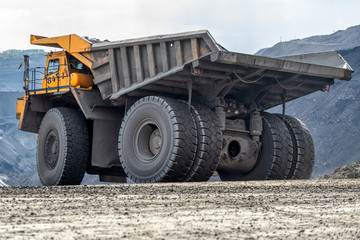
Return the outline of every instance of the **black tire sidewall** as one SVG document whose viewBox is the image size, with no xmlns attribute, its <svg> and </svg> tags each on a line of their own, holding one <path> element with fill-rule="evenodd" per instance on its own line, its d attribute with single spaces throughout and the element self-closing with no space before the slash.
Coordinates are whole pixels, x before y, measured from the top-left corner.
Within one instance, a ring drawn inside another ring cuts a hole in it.
<svg viewBox="0 0 360 240">
<path fill-rule="evenodd" d="M 66 130 L 62 122 L 61 117 L 56 111 L 52 111 L 47 113 L 43 120 L 39 131 L 37 149 L 37 167 L 39 175 L 41 182 L 45 185 L 57 185 L 60 181 L 65 165 L 65 138 L 64 134 Z M 49 132 L 54 129 L 58 133 L 59 141 L 59 152 L 58 159 L 56 165 L 54 169 L 49 169 L 46 163 L 45 156 L 45 144 L 46 138 Z"/>
<path fill-rule="evenodd" d="M 148 181 L 149 179 L 153 179 L 153 181 L 158 181 L 163 173 L 167 171 L 167 162 L 171 159 L 173 142 L 175 141 L 175 136 L 174 127 L 171 121 L 171 117 L 167 111 L 158 102 L 152 101 L 154 102 L 142 102 L 129 111 L 123 122 L 120 132 L 120 138 L 119 140 L 121 145 L 119 153 L 122 159 L 122 164 L 125 171 L 134 179 L 141 182 L 141 180 Z M 134 142 L 136 139 L 135 134 L 136 130 L 144 120 L 149 120 L 155 123 L 159 129 L 162 136 L 162 146 L 159 153 L 152 162 L 145 163 L 136 155 L 134 147 Z"/>
</svg>

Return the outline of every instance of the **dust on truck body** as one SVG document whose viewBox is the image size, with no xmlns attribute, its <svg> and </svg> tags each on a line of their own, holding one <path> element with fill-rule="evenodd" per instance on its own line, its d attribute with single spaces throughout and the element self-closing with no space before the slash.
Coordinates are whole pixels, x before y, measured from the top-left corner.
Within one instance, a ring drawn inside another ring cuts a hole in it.
<svg viewBox="0 0 360 240">
<path fill-rule="evenodd" d="M 338 53 L 330 52 L 273 58 L 230 52 L 217 43 L 206 30 L 184 33 L 110 42 L 70 35 L 49 38 L 31 35 L 31 44 L 62 48 L 60 52 L 52 52 L 47 55 L 46 67 L 29 68 L 29 57 L 25 55 L 24 96 L 17 101 L 17 115 L 20 130 L 37 133 L 37 166 L 41 182 L 46 185 L 80 184 L 85 172 L 99 175 L 102 181 L 125 182 L 127 177 L 138 183 L 177 181 L 207 181 L 216 171 L 222 180 L 303 179 L 310 177 L 314 161 L 314 146 L 309 130 L 300 120 L 285 114 L 285 103 L 334 84 L 334 79 L 351 80 L 352 69 Z M 271 114 L 263 111 L 280 104 L 284 107 L 283 114 Z"/>
</svg>

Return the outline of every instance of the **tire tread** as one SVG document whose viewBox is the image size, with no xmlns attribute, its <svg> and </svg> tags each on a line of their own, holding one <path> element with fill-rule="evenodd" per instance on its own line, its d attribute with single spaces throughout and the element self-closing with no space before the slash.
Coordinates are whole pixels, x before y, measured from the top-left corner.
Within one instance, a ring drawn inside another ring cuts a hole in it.
<svg viewBox="0 0 360 240">
<path fill-rule="evenodd" d="M 216 169 L 217 168 L 221 151 L 222 139 L 220 124 L 219 120 L 215 113 L 208 107 L 202 104 L 198 103 L 194 103 L 191 112 L 193 117 L 194 117 L 197 129 L 198 141 L 198 146 L 195 159 L 191 168 L 184 181 L 192 182 L 193 181 L 208 181 L 213 174 Z"/>
<path fill-rule="evenodd" d="M 87 165 L 89 153 L 89 139 L 87 126 L 86 119 L 80 111 L 74 109 L 63 107 L 59 107 L 57 108 L 53 108 L 48 111 L 44 117 L 40 126 L 40 128 L 45 125 L 48 120 L 48 116 L 52 113 L 57 114 L 60 118 L 62 127 L 64 130 L 64 141 L 65 147 L 64 156 L 58 156 L 64 160 L 63 168 L 59 177 L 55 185 L 79 185 L 83 179 Z M 40 179 L 43 184 L 45 183 L 42 177 L 40 172 L 39 174 Z M 39 138 L 38 140 L 37 148 L 39 148 Z M 39 152 L 39 149 L 36 150 Z"/>
<path fill-rule="evenodd" d="M 315 155 L 314 145 L 312 137 L 310 132 L 306 125 L 300 120 L 296 118 L 291 116 L 285 115 L 285 120 L 284 122 L 288 128 L 292 138 L 293 143 L 294 153 L 291 168 L 289 173 L 286 179 L 309 179 L 313 170 Z M 282 115 L 279 114 L 276 116 L 282 119 Z"/>
</svg>

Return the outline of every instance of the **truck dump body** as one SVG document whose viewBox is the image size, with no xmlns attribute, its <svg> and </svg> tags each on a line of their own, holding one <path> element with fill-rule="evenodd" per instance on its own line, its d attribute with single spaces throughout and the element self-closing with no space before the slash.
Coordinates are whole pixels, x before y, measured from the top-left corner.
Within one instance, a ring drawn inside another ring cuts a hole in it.
<svg viewBox="0 0 360 240">
<path fill-rule="evenodd" d="M 85 57 L 91 62 L 91 69 L 94 77 L 93 81 L 98 87 L 103 99 L 110 99 L 122 105 L 121 97 L 125 94 L 131 96 L 145 96 L 153 92 L 176 95 L 188 95 L 190 85 L 193 94 L 201 94 L 212 100 L 217 96 L 233 98 L 246 104 L 256 101 L 265 110 L 283 102 L 285 95 L 285 101 L 289 101 L 321 89 L 325 86 L 334 84 L 334 79 L 351 80 L 352 68 L 335 52 L 329 52 L 321 58 L 317 53 L 315 59 L 312 54 L 279 58 L 273 58 L 230 52 L 218 45 L 208 31 L 200 31 L 120 41 L 93 43 L 89 40 L 83 49 L 79 48 L 72 54 L 81 60 Z"/>
<path fill-rule="evenodd" d="M 234 98 L 248 104 L 255 100 L 265 109 L 278 105 L 282 102 L 282 96 L 286 90 L 286 102 L 321 89 L 325 85 L 330 85 L 334 84 L 334 78 L 347 80 L 351 78 L 352 69 L 348 66 L 341 67 L 335 66 L 325 66 L 286 59 L 271 58 L 230 52 L 219 46 L 207 31 L 194 32 L 176 35 L 161 36 L 136 40 L 93 44 L 91 48 L 95 60 L 92 69 L 94 76 L 94 83 L 98 85 L 103 97 L 115 100 L 119 98 L 124 94 L 139 94 L 135 90 L 157 91 L 181 95 L 187 94 L 188 81 L 192 83 L 192 90 L 206 96 L 211 100 L 221 94 Z M 335 53 L 330 56 L 342 60 L 339 55 Z M 306 56 L 300 60 L 306 61 Z"/>
</svg>

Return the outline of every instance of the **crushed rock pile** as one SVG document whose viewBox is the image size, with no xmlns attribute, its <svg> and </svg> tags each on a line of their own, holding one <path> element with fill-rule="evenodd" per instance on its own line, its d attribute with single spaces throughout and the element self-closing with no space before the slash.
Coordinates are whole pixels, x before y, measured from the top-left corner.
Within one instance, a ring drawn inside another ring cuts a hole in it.
<svg viewBox="0 0 360 240">
<path fill-rule="evenodd" d="M 348 165 L 337 168 L 333 173 L 327 174 L 320 178 L 325 179 L 349 179 L 360 178 L 360 161 Z"/>
</svg>

